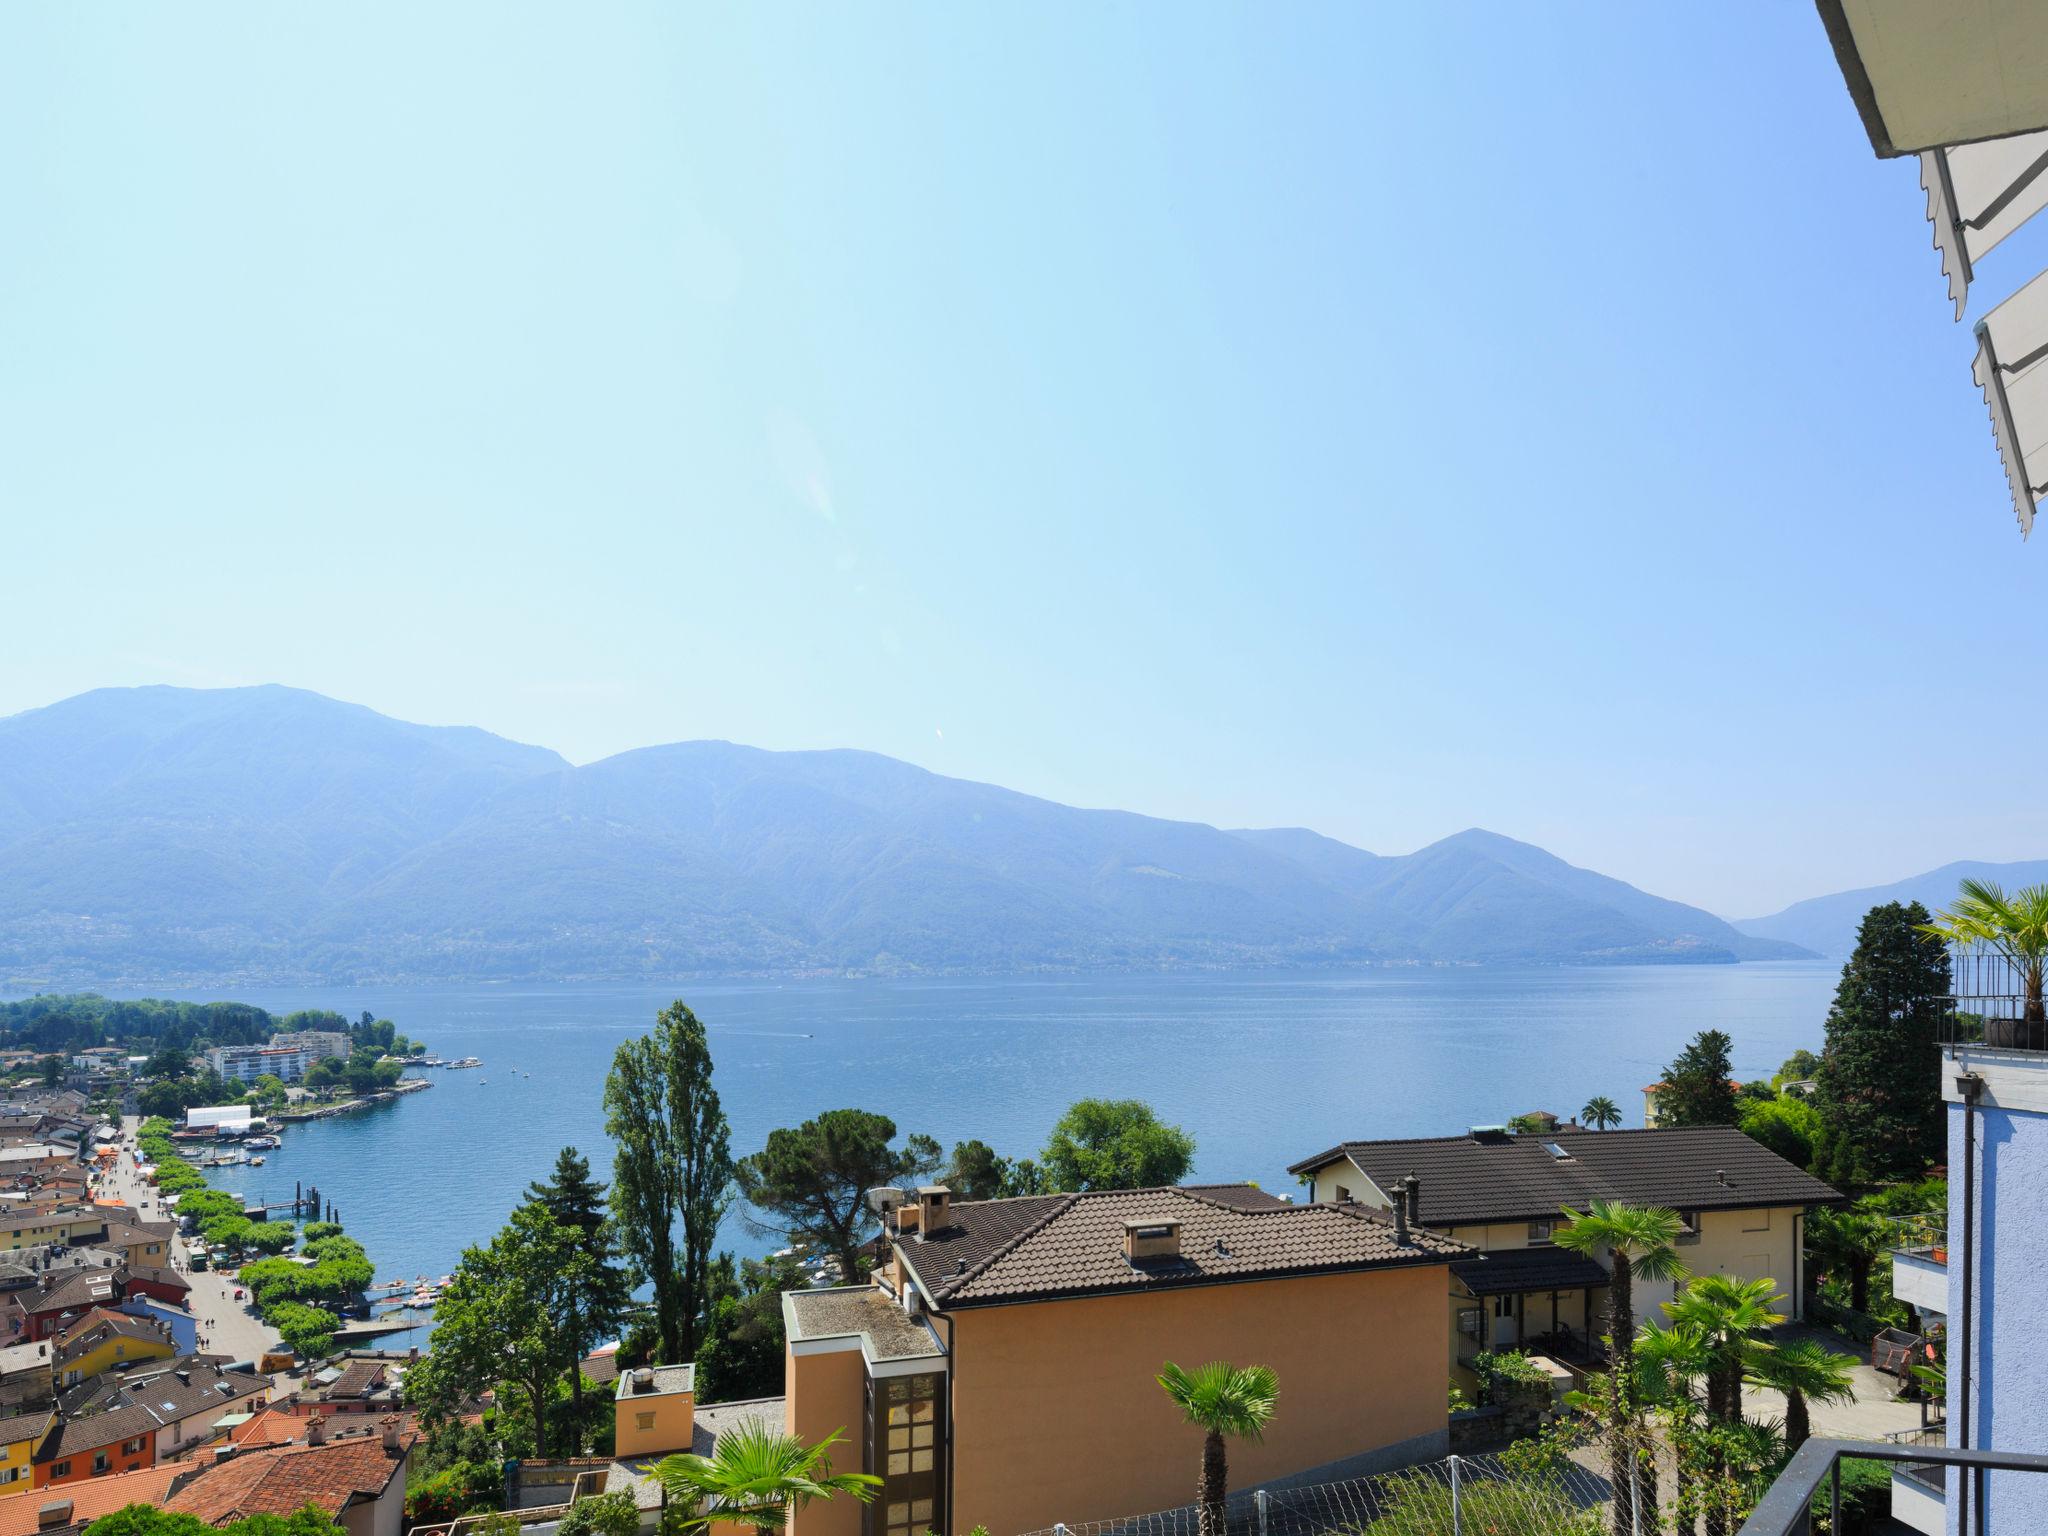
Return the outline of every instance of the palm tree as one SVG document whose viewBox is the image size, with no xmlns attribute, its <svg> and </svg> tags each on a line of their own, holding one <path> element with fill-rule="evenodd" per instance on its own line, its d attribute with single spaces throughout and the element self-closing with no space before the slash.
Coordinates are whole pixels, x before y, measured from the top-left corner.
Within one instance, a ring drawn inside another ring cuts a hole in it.
<svg viewBox="0 0 2048 1536">
<path fill-rule="evenodd" d="M 1781 1392 L 1787 1400 L 1784 1434 L 1787 1452 L 1795 1452 L 1811 1435 L 1809 1403 L 1844 1403 L 1855 1399 L 1851 1358 L 1829 1350 L 1817 1341 L 1804 1339 L 1757 1351 L 1750 1361 L 1747 1378 L 1754 1384 Z"/>
<path fill-rule="evenodd" d="M 1777 1293 L 1774 1279 L 1739 1280 L 1721 1273 L 1696 1277 L 1676 1300 L 1663 1306 L 1675 1329 L 1695 1335 L 1705 1357 L 1706 1412 L 1719 1428 L 1730 1429 L 1742 1427 L 1741 1390 L 1744 1375 L 1760 1349 L 1759 1333 L 1785 1320 L 1770 1307 Z M 1709 1502 L 1706 1523 L 1707 1536 L 1722 1536 L 1728 1527 L 1726 1502 Z M 1725 1453 L 1717 1447 L 1710 1462 L 1716 1484 L 1725 1483 L 1729 1468 Z"/>
<path fill-rule="evenodd" d="M 758 1422 L 745 1422 L 719 1435 L 712 1455 L 672 1454 L 657 1464 L 653 1474 L 666 1490 L 695 1512 L 681 1522 L 686 1527 L 706 1529 L 715 1521 L 731 1521 L 764 1533 L 783 1530 L 793 1509 L 844 1493 L 862 1502 L 872 1502 L 882 1486 L 879 1478 L 859 1473 L 833 1474 L 827 1452 L 843 1438 L 838 1429 L 814 1446 Z"/>
<path fill-rule="evenodd" d="M 1583 1106 L 1580 1113 L 1582 1121 L 1596 1130 L 1604 1131 L 1619 1126 L 1622 1120 L 1621 1112 L 1613 1100 L 1605 1095 L 1596 1095 Z"/>
<path fill-rule="evenodd" d="M 1227 1495 L 1226 1435 L 1254 1441 L 1260 1440 L 1277 1404 L 1277 1376 L 1269 1366 L 1257 1365 L 1238 1367 L 1224 1361 L 1212 1361 L 1190 1372 L 1168 1361 L 1156 1379 L 1173 1403 L 1181 1409 L 1186 1422 L 1206 1432 L 1197 1492 L 1199 1536 L 1225 1536 L 1224 1508 Z"/>
<path fill-rule="evenodd" d="M 1860 1313 L 1868 1310 L 1869 1279 L 1873 1266 L 1890 1238 L 1890 1231 L 1880 1218 L 1868 1212 L 1820 1207 L 1807 1220 L 1806 1249 L 1827 1275 L 1847 1274 L 1851 1309 Z"/>
<path fill-rule="evenodd" d="M 2044 973 L 2048 973 L 2048 885 L 2029 886 L 2009 895 L 1998 883 L 1964 878 L 1956 901 L 1919 930 L 1959 947 L 1989 947 L 2019 973 L 2024 987 L 2024 1023 L 2035 1028 L 2048 1023 L 2048 1010 L 2044 1010 Z M 1986 1019 L 1986 1044 L 2024 1044 L 2019 1038 L 1994 1039 L 2001 1021 Z"/>
<path fill-rule="evenodd" d="M 1683 1224 L 1677 1214 L 1668 1208 L 1637 1208 L 1597 1199 L 1586 1214 L 1564 1207 L 1569 1224 L 1552 1234 L 1555 1244 L 1590 1257 L 1607 1249 L 1612 1263 L 1608 1289 L 1610 1378 L 1614 1401 L 1609 1432 L 1609 1477 L 1614 1496 L 1611 1508 L 1614 1536 L 1629 1536 L 1633 1523 L 1633 1474 L 1635 1419 L 1633 1278 L 1638 1275 L 1651 1280 L 1676 1280 L 1687 1271 L 1674 1246 Z"/>
<path fill-rule="evenodd" d="M 1674 1452 L 1700 1411 L 1695 1387 L 1707 1370 L 1705 1353 L 1698 1336 L 1689 1331 L 1662 1327 L 1651 1321 L 1640 1330 L 1635 1344 L 1636 1388 L 1640 1403 L 1663 1410 Z M 1646 1420 L 1637 1454 L 1636 1506 L 1647 1514 L 1657 1509 L 1655 1445 Z M 1675 1456 L 1674 1490 L 1677 1509 L 1690 1509 L 1688 1493 L 1689 1468 L 1685 1457 Z"/>
</svg>

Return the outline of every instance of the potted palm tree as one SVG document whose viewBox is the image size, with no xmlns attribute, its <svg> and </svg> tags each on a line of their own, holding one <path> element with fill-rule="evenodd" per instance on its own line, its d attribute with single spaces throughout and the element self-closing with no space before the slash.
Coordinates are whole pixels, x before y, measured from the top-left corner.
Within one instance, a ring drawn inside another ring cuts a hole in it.
<svg viewBox="0 0 2048 1536">
<path fill-rule="evenodd" d="M 1609 1477 L 1614 1493 L 1611 1508 L 1613 1536 L 1630 1536 L 1633 1526 L 1635 1387 L 1633 1281 L 1637 1275 L 1650 1280 L 1677 1280 L 1687 1271 L 1674 1246 L 1683 1225 L 1676 1212 L 1667 1208 L 1639 1208 L 1597 1199 L 1586 1214 L 1564 1207 L 1568 1224 L 1552 1234 L 1556 1245 L 1592 1258 L 1607 1251 L 1611 1267 L 1608 1295 L 1609 1380 L 1614 1398 L 1608 1432 Z"/>
<path fill-rule="evenodd" d="M 1964 878 L 1955 901 L 1920 930 L 1963 949 L 1985 949 L 2000 956 L 2019 976 L 2023 989 L 2023 1019 L 2017 1020 L 1986 1017 L 1984 1024 L 1986 1045 L 2013 1048 L 2040 1045 L 2048 1031 L 2048 1009 L 2044 1009 L 2044 974 L 2048 974 L 2048 885 L 2029 886 L 2009 895 L 1998 883 Z"/>
<path fill-rule="evenodd" d="M 881 1479 L 862 1473 L 833 1474 L 828 1451 L 842 1439 L 838 1430 L 814 1446 L 758 1422 L 748 1422 L 720 1434 L 710 1457 L 686 1453 L 667 1456 L 653 1469 L 656 1480 L 690 1512 L 679 1522 L 685 1529 L 704 1530 L 714 1522 L 732 1522 L 765 1534 L 785 1529 L 791 1510 L 842 1494 L 870 1503 L 881 1489 Z"/>
<path fill-rule="evenodd" d="M 1225 1435 L 1259 1442 L 1277 1406 L 1277 1376 L 1269 1366 L 1255 1365 L 1241 1367 L 1214 1360 L 1190 1372 L 1169 1361 L 1156 1379 L 1174 1405 L 1181 1409 L 1186 1422 L 1204 1431 L 1204 1446 L 1197 1491 L 1198 1536 L 1225 1536 L 1228 1481 Z"/>
</svg>

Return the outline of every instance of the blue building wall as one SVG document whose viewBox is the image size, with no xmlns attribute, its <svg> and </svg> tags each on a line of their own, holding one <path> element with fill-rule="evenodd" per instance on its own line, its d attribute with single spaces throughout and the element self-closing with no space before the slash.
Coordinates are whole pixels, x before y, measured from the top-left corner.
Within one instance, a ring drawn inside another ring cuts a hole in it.
<svg viewBox="0 0 2048 1536">
<path fill-rule="evenodd" d="M 197 1353 L 197 1322 L 193 1315 L 180 1309 L 161 1304 L 153 1299 L 140 1296 L 125 1298 L 119 1310 L 153 1319 L 167 1326 L 178 1355 Z"/>
<path fill-rule="evenodd" d="M 1972 1440 L 1977 1446 L 2048 1453 L 2048 1258 L 2048 1114 L 2001 1108 L 1980 1108 L 1977 1115 L 1977 1233 L 1973 1341 Z M 1963 1106 L 1948 1105 L 1950 1188 L 1950 1442 L 1956 1442 L 1959 1405 L 1953 1395 L 1960 1374 L 1956 1336 L 1962 1313 L 1962 1264 L 1956 1236 L 1963 1231 Z M 1986 1503 L 1987 1529 L 1995 1536 L 2048 1532 L 2048 1477 L 1995 1472 Z M 1949 1529 L 1957 1530 L 1957 1498 L 1950 1487 Z"/>
</svg>

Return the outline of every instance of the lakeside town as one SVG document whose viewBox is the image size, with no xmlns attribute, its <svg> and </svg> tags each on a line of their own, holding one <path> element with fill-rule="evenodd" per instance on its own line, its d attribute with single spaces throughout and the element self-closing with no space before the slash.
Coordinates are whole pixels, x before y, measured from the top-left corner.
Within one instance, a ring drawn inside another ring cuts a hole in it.
<svg viewBox="0 0 2048 1536">
<path fill-rule="evenodd" d="M 1881 1445 L 1887 1458 L 1829 1493 L 1833 1530 L 1939 1529 L 1940 1468 L 1907 1453 L 1943 1443 L 1948 1411 L 1951 1121 L 1985 1102 L 1950 1098 L 1949 1078 L 2035 1068 L 2048 895 L 1965 886 L 1943 912 L 1892 903 L 1869 911 L 1816 1041 L 1766 1080 L 1736 1081 L 1726 1032 L 1702 1031 L 1628 1110 L 1600 1094 L 1574 1110 L 1527 1108 L 1430 1136 L 1300 1148 L 1291 1189 L 1186 1181 L 1202 1128 L 1166 1124 L 1142 1101 L 1075 1102 L 1036 1150 L 934 1142 L 864 1108 L 833 1109 L 734 1152 L 703 1022 L 680 1000 L 618 1051 L 604 1089 L 610 1180 L 576 1147 L 534 1165 L 527 1200 L 447 1275 L 384 1277 L 310 1182 L 283 1204 L 250 1205 L 207 1182 L 273 1152 L 298 1124 L 426 1089 L 436 1058 L 387 1019 L 54 995 L 5 1005 L 6 1039 L 94 1041 L 63 1052 L 1 1049 L 0 1161 L 19 1226 L 0 1225 L 9 1342 L 0 1352 L 0 1534 L 79 1530 L 139 1503 L 221 1525 L 313 1507 L 351 1533 L 665 1529 L 683 1514 L 813 1536 L 1107 1528 L 1140 1516 L 1212 1536 L 1284 1498 L 1317 1530 L 1341 1506 L 1377 1536 L 1506 1514 L 1505 1530 L 1734 1532 L 1809 1441 Z M 719 1226 L 737 1206 L 785 1244 L 762 1261 L 717 1251 Z M 1065 1396 L 1067 1411 L 1019 1435 L 1018 1405 Z M 379 1347 L 433 1317 L 427 1346 Z M 1980 1300 L 1975 1336 L 1999 1338 Z"/>
</svg>

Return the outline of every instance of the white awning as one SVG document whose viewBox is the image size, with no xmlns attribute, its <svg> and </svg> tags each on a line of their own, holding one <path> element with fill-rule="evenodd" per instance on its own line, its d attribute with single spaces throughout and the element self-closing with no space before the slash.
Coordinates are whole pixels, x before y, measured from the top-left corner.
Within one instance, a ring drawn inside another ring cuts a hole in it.
<svg viewBox="0 0 2048 1536">
<path fill-rule="evenodd" d="M 2034 0 L 1816 0 L 1847 85 L 1877 154 L 1886 157 L 2048 129 L 2048 8 Z"/>
<path fill-rule="evenodd" d="M 2048 491 L 2048 273 L 2041 274 L 1996 308 L 1977 325 L 1978 350 L 1973 370 L 1990 412 L 1994 436 L 2005 467 L 2023 537 L 2031 531 L 2037 504 Z"/>
<path fill-rule="evenodd" d="M 2048 130 L 1992 141 L 1931 150 L 1921 154 L 1921 182 L 1928 201 L 1927 212 L 1958 321 L 1962 317 L 1976 261 L 2048 204 Z"/>
</svg>

